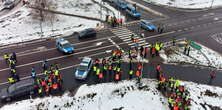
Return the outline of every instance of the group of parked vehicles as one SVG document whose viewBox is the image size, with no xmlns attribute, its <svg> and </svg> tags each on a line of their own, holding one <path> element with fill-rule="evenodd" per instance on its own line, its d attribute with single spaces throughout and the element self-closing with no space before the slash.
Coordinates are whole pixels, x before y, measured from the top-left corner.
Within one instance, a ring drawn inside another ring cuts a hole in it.
<svg viewBox="0 0 222 110">
<path fill-rule="evenodd" d="M 138 10 L 136 4 L 130 4 L 128 3 L 124 0 L 102 0 L 109 3 L 115 7 L 118 7 L 116 8 L 120 9 L 128 15 L 132 17 L 132 18 L 139 19 L 141 18 L 141 14 Z"/>
</svg>

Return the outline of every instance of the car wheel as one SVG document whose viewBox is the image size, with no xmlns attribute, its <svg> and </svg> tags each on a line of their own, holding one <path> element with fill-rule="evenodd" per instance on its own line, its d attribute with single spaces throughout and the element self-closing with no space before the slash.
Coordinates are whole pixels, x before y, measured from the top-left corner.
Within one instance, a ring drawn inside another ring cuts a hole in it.
<svg viewBox="0 0 222 110">
<path fill-rule="evenodd" d="M 8 97 L 6 99 L 7 102 L 11 101 L 11 99 L 12 98 Z"/>
</svg>

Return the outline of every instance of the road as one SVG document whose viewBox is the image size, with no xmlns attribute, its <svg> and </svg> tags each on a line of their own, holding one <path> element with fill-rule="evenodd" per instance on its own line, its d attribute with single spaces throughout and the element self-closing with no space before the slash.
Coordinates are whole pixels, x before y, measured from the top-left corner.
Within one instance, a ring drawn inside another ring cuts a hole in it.
<svg viewBox="0 0 222 110">
<path fill-rule="evenodd" d="M 45 39 L 38 41 L 34 41 L 3 47 L 1 47 L 0 51 L 0 55 L 7 53 L 16 52 L 18 57 L 17 71 L 22 79 L 30 78 L 30 73 L 33 66 L 35 67 L 38 74 L 40 75 L 42 71 L 41 65 L 42 59 L 48 59 L 50 64 L 59 63 L 61 66 L 61 71 L 63 79 L 64 79 L 63 88 L 65 90 L 76 88 L 83 84 L 95 84 L 95 76 L 91 73 L 86 81 L 76 81 L 74 77 L 74 71 L 80 62 L 82 57 L 89 56 L 93 58 L 101 58 L 110 56 L 110 53 L 105 52 L 107 51 L 119 48 L 126 50 L 134 46 L 130 39 L 130 36 L 133 32 L 139 40 L 139 46 L 146 46 L 156 42 L 157 40 L 163 42 L 169 42 L 174 36 L 177 39 L 188 39 L 193 40 L 202 44 L 216 51 L 221 54 L 222 53 L 221 44 L 213 38 L 211 36 L 217 33 L 221 33 L 222 21 L 222 12 L 220 8 L 216 9 L 199 11 L 191 12 L 186 12 L 179 10 L 172 9 L 165 7 L 156 6 L 151 4 L 148 4 L 139 0 L 134 0 L 137 2 L 145 6 L 147 6 L 166 15 L 167 17 L 158 16 L 144 9 L 140 8 L 139 9 L 142 13 L 142 19 L 146 19 L 151 21 L 156 25 L 161 23 L 165 24 L 166 28 L 164 33 L 160 34 L 156 32 L 149 32 L 145 30 L 140 29 L 138 23 L 133 20 L 129 18 L 130 23 L 126 25 L 118 27 L 99 30 L 97 37 L 88 39 L 80 40 L 75 36 L 70 35 L 65 37 L 64 38 L 70 41 L 74 45 L 76 49 L 74 53 L 69 55 L 64 55 L 58 51 L 55 47 L 55 39 Z M 210 70 L 208 68 L 204 68 L 188 66 L 169 65 L 163 64 L 162 66 L 168 77 L 173 76 L 180 79 L 185 80 L 201 83 L 207 84 Z M 0 89 L 4 88 L 8 86 L 7 79 L 9 75 L 9 69 L 2 58 L 0 60 Z M 155 78 L 155 72 L 154 68 L 156 64 L 154 63 L 144 64 L 144 77 L 151 78 Z M 221 83 L 222 73 L 221 71 L 217 71 L 218 75 L 213 84 L 214 85 L 222 87 Z M 124 70 L 123 79 L 127 79 L 128 63 L 123 65 Z M 139 35 L 140 32 L 144 32 L 145 36 L 144 38 L 140 38 Z"/>
</svg>

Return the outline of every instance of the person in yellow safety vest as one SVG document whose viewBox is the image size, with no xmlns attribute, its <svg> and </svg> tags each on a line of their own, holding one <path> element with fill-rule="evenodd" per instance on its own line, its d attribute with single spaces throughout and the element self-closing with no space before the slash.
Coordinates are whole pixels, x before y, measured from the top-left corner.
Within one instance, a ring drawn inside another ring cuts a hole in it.
<svg viewBox="0 0 222 110">
<path fill-rule="evenodd" d="M 59 76 L 59 71 L 57 70 L 55 70 L 54 73 L 55 76 Z"/>
<path fill-rule="evenodd" d="M 96 71 L 96 72 L 97 77 L 100 73 L 100 71 L 99 67 Z"/>
<path fill-rule="evenodd" d="M 9 63 L 10 65 L 15 64 L 15 61 L 10 59 L 9 58 Z"/>
<path fill-rule="evenodd" d="M 96 72 L 97 68 L 94 64 L 93 69 L 93 71 Z"/>
<path fill-rule="evenodd" d="M 120 72 L 121 70 L 121 68 L 119 66 L 117 69 L 117 72 Z"/>
<path fill-rule="evenodd" d="M 178 80 L 176 80 L 174 86 L 175 88 L 180 86 L 180 81 Z"/>
<path fill-rule="evenodd" d="M 159 54 L 160 46 L 157 42 L 155 45 L 156 52 L 156 56 L 160 55 Z"/>
<path fill-rule="evenodd" d="M 106 66 L 105 64 L 103 67 L 104 70 L 107 70 L 108 68 L 107 64 Z"/>
<path fill-rule="evenodd" d="M 47 70 L 44 70 L 44 75 L 47 75 L 45 76 L 49 75 L 49 72 Z"/>
<path fill-rule="evenodd" d="M 132 79 L 133 74 L 133 70 L 130 70 L 129 73 L 129 79 Z"/>
<path fill-rule="evenodd" d="M 115 72 L 117 69 L 117 67 L 115 65 L 113 69 Z"/>
<path fill-rule="evenodd" d="M 16 71 L 16 70 L 12 68 L 10 69 L 11 73 L 15 73 Z"/>
<path fill-rule="evenodd" d="M 9 83 L 12 84 L 16 82 L 16 81 L 13 77 L 9 77 L 8 80 Z"/>
<path fill-rule="evenodd" d="M 41 85 L 38 90 L 38 92 L 41 96 L 42 95 L 43 89 Z"/>
<path fill-rule="evenodd" d="M 9 56 L 6 52 L 3 56 L 4 60 L 5 58 L 6 63 L 7 63 L 9 59 Z"/>
</svg>

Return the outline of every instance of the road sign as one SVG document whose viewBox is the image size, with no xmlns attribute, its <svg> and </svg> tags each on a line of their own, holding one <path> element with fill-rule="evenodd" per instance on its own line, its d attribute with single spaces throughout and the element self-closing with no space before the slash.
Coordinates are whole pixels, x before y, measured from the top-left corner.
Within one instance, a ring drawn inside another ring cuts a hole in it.
<svg viewBox="0 0 222 110">
<path fill-rule="evenodd" d="M 201 50 L 203 48 L 201 46 L 196 43 L 192 41 L 190 41 L 189 44 L 190 46 L 198 50 Z"/>
</svg>

